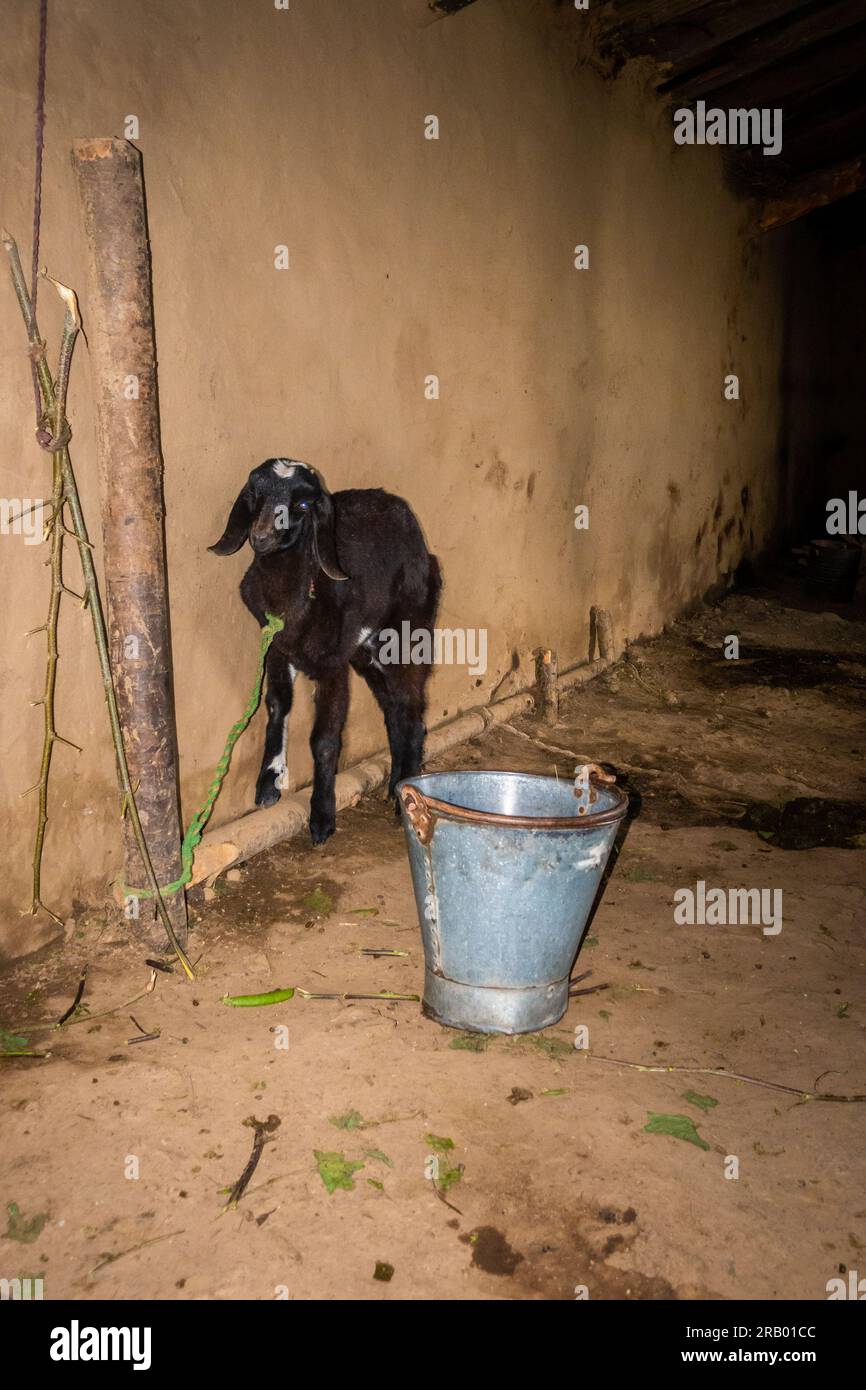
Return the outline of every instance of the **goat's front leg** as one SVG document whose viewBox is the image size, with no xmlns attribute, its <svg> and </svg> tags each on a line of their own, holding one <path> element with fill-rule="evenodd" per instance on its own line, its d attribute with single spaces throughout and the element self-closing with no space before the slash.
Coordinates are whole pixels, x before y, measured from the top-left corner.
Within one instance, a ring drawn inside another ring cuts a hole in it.
<svg viewBox="0 0 866 1390">
<path fill-rule="evenodd" d="M 310 742 L 314 763 L 314 774 L 309 825 L 313 844 L 322 844 L 333 834 L 336 827 L 335 779 L 349 699 L 348 666 L 317 681 L 315 698 L 316 714 Z"/>
<path fill-rule="evenodd" d="M 255 801 L 257 806 L 266 807 L 273 805 L 281 798 L 280 783 L 287 769 L 286 756 L 286 722 L 292 706 L 294 674 L 292 667 L 272 649 L 268 656 L 267 671 L 268 680 L 266 703 L 268 712 L 263 759 L 260 773 L 257 781 Z"/>
</svg>

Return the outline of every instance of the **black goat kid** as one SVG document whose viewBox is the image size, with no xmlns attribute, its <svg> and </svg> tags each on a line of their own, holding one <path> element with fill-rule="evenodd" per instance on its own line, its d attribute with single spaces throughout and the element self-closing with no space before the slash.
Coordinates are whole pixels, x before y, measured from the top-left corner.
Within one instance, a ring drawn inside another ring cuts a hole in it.
<svg viewBox="0 0 866 1390">
<path fill-rule="evenodd" d="M 405 501 L 380 489 L 328 492 L 315 471 L 294 459 L 269 459 L 253 470 L 232 508 L 224 534 L 210 549 L 218 555 L 234 554 L 248 538 L 256 556 L 239 586 L 243 601 L 262 626 L 269 612 L 282 618 L 285 625 L 272 644 L 267 661 L 267 724 L 263 762 L 256 789 L 256 805 L 270 806 L 280 799 L 279 781 L 286 769 L 286 720 L 291 708 L 295 674 L 299 670 L 316 682 L 315 719 L 310 741 L 315 765 L 309 829 L 314 843 L 321 844 L 335 831 L 335 777 L 348 708 L 350 664 L 366 681 L 384 713 L 391 758 L 390 795 L 399 781 L 420 771 L 424 736 L 424 709 L 430 664 L 381 664 L 379 632 L 409 623 L 413 641 L 418 630 L 433 630 L 441 585 L 439 561 L 428 552 L 419 523 Z"/>
</svg>

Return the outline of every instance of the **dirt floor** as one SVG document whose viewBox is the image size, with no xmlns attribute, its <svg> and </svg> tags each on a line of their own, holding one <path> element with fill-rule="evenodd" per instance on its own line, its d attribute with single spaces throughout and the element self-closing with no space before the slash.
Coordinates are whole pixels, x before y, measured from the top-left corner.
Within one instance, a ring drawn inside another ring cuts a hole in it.
<svg viewBox="0 0 866 1390">
<path fill-rule="evenodd" d="M 825 1299 L 827 1280 L 866 1263 L 865 1106 L 816 1100 L 687 1068 L 725 1069 L 795 1090 L 866 1093 L 864 974 L 866 624 L 753 591 L 683 621 L 569 699 L 555 729 L 525 720 L 457 749 L 437 766 L 500 767 L 570 775 L 577 754 L 613 765 L 632 795 L 634 812 L 575 966 L 579 995 L 558 1027 L 517 1040 L 456 1034 L 424 1018 L 417 1003 L 293 1000 L 268 1009 L 226 1008 L 221 996 L 293 985 L 320 992 L 421 991 L 422 954 L 402 834 L 385 802 L 373 797 L 339 818 L 337 835 L 319 852 L 300 840 L 282 845 L 221 882 L 195 915 L 196 984 L 162 972 L 152 993 L 99 1019 L 97 1015 L 147 986 L 146 951 L 119 941 L 117 923 L 80 918 L 60 944 L 10 968 L 0 980 L 0 1021 L 52 1056 L 1 1063 L 0 1276 L 43 1275 L 46 1299 L 475 1299 L 668 1298 Z M 673 894 L 701 880 L 709 887 L 782 889 L 783 930 L 770 936 L 758 925 L 676 925 Z M 253 1149 L 248 1117 L 279 1118 L 238 1208 L 222 1210 Z M 84 1010 L 62 1032 L 35 1031 L 70 1007 L 84 962 L 89 964 Z M 653 1115 L 687 1117 L 680 1138 Z M 738 634 L 739 660 L 724 659 L 723 639 Z M 398 948 L 398 958 L 362 957 L 363 948 Z M 589 1027 L 589 1051 L 574 1048 L 577 1026 Z M 138 1031 L 130 1016 L 159 1039 L 126 1044 Z M 431 1154 L 439 1157 L 439 1190 L 429 1178 Z"/>
</svg>

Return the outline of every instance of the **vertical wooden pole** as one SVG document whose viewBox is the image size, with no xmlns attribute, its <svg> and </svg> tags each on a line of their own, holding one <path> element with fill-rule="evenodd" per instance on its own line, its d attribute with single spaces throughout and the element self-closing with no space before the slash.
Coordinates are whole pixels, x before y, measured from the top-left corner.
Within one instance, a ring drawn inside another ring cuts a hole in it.
<svg viewBox="0 0 866 1390">
<path fill-rule="evenodd" d="M 73 155 L 88 251 L 88 287 L 85 305 L 85 322 L 93 364 L 97 441 L 103 496 L 102 521 L 110 651 L 126 750 L 145 836 L 160 886 L 175 881 L 181 874 L 177 762 L 163 519 L 162 466 L 149 248 L 140 153 L 125 140 L 106 138 L 76 141 Z M 124 824 L 126 884 L 139 889 L 147 886 L 130 825 Z M 188 924 L 183 890 L 164 898 L 173 927 L 183 942 Z M 155 919 L 151 902 L 141 900 L 139 921 L 152 924 Z"/>
<path fill-rule="evenodd" d="M 597 643 L 599 658 L 615 660 L 615 646 L 612 619 L 609 611 L 597 606 L 593 606 L 590 611 L 590 660 L 595 659 L 594 649 Z"/>
<path fill-rule="evenodd" d="M 548 725 L 555 725 L 559 720 L 558 662 L 556 652 L 543 648 L 536 651 L 536 680 L 538 695 L 538 711 L 543 722 Z"/>
</svg>

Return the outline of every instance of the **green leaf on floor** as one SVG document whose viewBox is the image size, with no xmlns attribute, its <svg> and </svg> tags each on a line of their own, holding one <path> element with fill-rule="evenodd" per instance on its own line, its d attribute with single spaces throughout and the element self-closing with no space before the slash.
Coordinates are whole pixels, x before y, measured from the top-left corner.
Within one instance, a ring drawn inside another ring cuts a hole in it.
<svg viewBox="0 0 866 1390">
<path fill-rule="evenodd" d="M 19 1055 L 29 1047 L 28 1039 L 22 1036 L 9 1033 L 0 1028 L 0 1054 L 10 1056 Z"/>
<path fill-rule="evenodd" d="M 439 1152 L 446 1152 L 454 1149 L 455 1145 L 452 1139 L 446 1136 L 439 1136 L 429 1133 L 425 1137 L 426 1143 L 433 1149 Z"/>
<path fill-rule="evenodd" d="M 354 1173 L 365 1166 L 363 1161 L 347 1160 L 344 1154 L 340 1152 L 315 1150 L 314 1155 L 316 1160 L 318 1172 L 329 1194 L 333 1194 L 338 1188 L 349 1191 L 354 1190 Z"/>
<path fill-rule="evenodd" d="M 22 1216 L 16 1202 L 7 1203 L 8 1223 L 5 1235 L 7 1239 L 29 1244 L 35 1242 L 41 1234 L 48 1218 L 48 1213 L 38 1213 L 32 1217 L 26 1218 Z"/>
<path fill-rule="evenodd" d="M 648 1123 L 643 1127 L 646 1132 L 654 1134 L 663 1134 L 671 1136 L 692 1144 L 704 1150 L 710 1150 L 710 1145 L 700 1137 L 691 1118 L 683 1115 L 649 1112 Z"/>
<path fill-rule="evenodd" d="M 375 917 L 379 915 L 379 909 L 375 907 L 366 907 L 364 908 L 349 909 L 349 915 L 355 915 L 361 917 Z"/>
<path fill-rule="evenodd" d="M 384 1184 L 380 1181 L 368 1178 L 366 1181 L 368 1185 L 379 1191 L 385 1192 Z"/>
<path fill-rule="evenodd" d="M 683 1098 L 689 1103 L 705 1111 L 712 1109 L 719 1104 L 717 1099 L 707 1095 L 703 1095 L 692 1090 L 683 1093 Z"/>
<path fill-rule="evenodd" d="M 356 1110 L 352 1109 L 340 1115 L 329 1116 L 329 1122 L 339 1129 L 347 1131 L 362 1128 L 366 1125 L 361 1113 Z"/>
<path fill-rule="evenodd" d="M 556 1097 L 566 1095 L 568 1092 L 566 1088 L 559 1088 L 555 1089 L 548 1089 L 542 1090 L 540 1094 L 543 1096 L 552 1097 Z"/>
<path fill-rule="evenodd" d="M 438 1189 L 443 1192 L 447 1192 L 450 1188 L 461 1181 L 463 1174 L 463 1164 L 452 1168 L 448 1167 L 440 1167 L 438 1174 L 435 1180 L 435 1184 Z"/>
<path fill-rule="evenodd" d="M 310 893 L 304 897 L 303 902 L 305 907 L 312 911 L 325 915 L 329 914 L 332 910 L 332 897 L 319 885 Z"/>
<path fill-rule="evenodd" d="M 836 1017 L 840 1019 L 844 1019 L 848 1017 L 850 1008 L 851 1006 L 849 1001 L 840 1006 L 836 1013 Z"/>
<path fill-rule="evenodd" d="M 599 1016 L 605 1021 L 609 1021 L 611 1017 L 610 1011 L 605 1010 L 599 1010 Z"/>
<path fill-rule="evenodd" d="M 364 1151 L 365 1156 L 375 1161 L 381 1162 L 389 1167 L 393 1168 L 393 1161 L 383 1151 L 373 1148 Z"/>
</svg>

